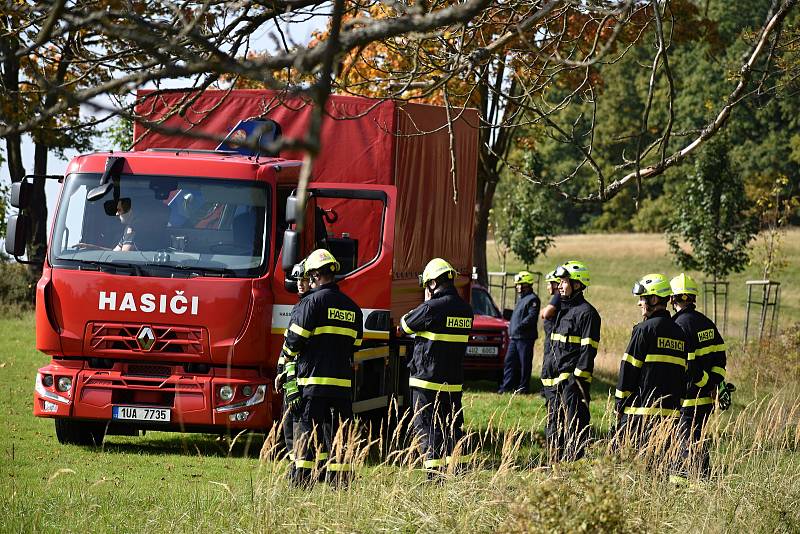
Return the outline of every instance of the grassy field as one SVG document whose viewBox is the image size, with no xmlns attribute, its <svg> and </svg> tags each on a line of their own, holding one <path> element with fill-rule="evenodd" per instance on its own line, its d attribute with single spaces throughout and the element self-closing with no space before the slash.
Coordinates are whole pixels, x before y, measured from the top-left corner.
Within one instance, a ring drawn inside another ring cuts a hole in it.
<svg viewBox="0 0 800 534">
<path fill-rule="evenodd" d="M 608 390 L 613 388 L 620 347 L 638 314 L 629 287 L 639 274 L 660 270 L 675 272 L 652 236 L 572 236 L 559 239 L 547 263 L 583 257 L 593 269 L 595 282 L 590 298 L 605 317 L 600 372 L 593 386 L 592 425 L 598 439 L 581 462 L 546 467 L 542 459 L 544 408 L 540 396 L 512 397 L 495 395 L 493 382 L 472 382 L 464 400 L 467 426 L 481 446 L 472 469 L 441 484 L 426 484 L 424 474 L 400 457 L 387 460 L 372 452 L 350 489 L 337 491 L 320 484 L 311 493 L 289 488 L 285 482 L 286 463 L 269 459 L 273 441 L 257 436 L 223 439 L 212 436 L 151 433 L 139 438 L 109 436 L 101 449 L 58 445 L 51 421 L 32 417 L 31 406 L 34 372 L 48 359 L 35 351 L 32 313 L 0 318 L 0 423 L 5 431 L 0 434 L 0 531 L 143 532 L 204 530 L 232 532 L 270 531 L 411 531 L 689 532 L 800 532 L 800 329 L 790 328 L 769 346 L 740 347 L 733 336 L 728 378 L 739 385 L 733 410 L 712 417 L 712 480 L 695 480 L 688 487 L 670 485 L 658 468 L 648 468 L 646 455 L 611 449 L 604 437 L 608 424 Z M 792 266 L 785 275 L 784 326 L 798 318 L 797 267 L 800 256 L 800 233 L 791 234 Z"/>
</svg>

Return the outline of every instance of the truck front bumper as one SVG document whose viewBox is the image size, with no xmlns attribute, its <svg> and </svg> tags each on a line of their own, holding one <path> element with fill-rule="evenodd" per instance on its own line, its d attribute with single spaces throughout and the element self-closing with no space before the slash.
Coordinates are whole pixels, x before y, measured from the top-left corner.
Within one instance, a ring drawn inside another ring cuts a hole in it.
<svg viewBox="0 0 800 534">
<path fill-rule="evenodd" d="M 270 381 L 253 369 L 210 369 L 207 374 L 193 374 L 182 372 L 180 367 L 173 368 L 168 376 L 131 375 L 124 364 L 116 364 L 110 369 L 86 369 L 80 361 L 61 360 L 39 369 L 35 380 L 34 403 L 34 415 L 38 417 L 62 417 L 109 422 L 115 426 L 179 431 L 199 427 L 240 430 L 266 430 L 272 423 L 271 407 L 273 403 Z M 155 408 L 169 410 L 169 423 L 115 418 L 115 406 Z M 232 396 L 225 400 L 219 392 L 225 385 Z"/>
</svg>

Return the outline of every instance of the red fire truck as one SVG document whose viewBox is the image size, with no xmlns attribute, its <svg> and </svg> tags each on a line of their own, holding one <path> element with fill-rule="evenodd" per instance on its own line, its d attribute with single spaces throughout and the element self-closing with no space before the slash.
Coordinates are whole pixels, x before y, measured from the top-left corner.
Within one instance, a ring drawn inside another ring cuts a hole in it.
<svg viewBox="0 0 800 534">
<path fill-rule="evenodd" d="M 298 209 L 297 184 L 301 166 L 299 154 L 285 153 L 281 158 L 233 150 L 236 140 L 278 135 L 301 139 L 309 123 L 312 108 L 307 102 L 264 91 L 205 91 L 185 105 L 187 93 L 144 94 L 138 112 L 180 131 L 233 132 L 220 151 L 211 141 L 183 136 L 169 137 L 137 126 L 135 152 L 96 152 L 74 158 L 66 169 L 36 299 L 36 345 L 52 359 L 35 377 L 34 415 L 54 418 L 57 437 L 63 443 L 98 444 L 106 434 L 136 435 L 143 430 L 214 432 L 268 429 L 280 411 L 281 397 L 270 391 L 283 336 L 296 295 L 287 274 L 293 263 L 318 246 L 328 247 L 343 265 L 337 282 L 363 308 L 365 341 L 355 356 L 354 412 L 384 412 L 393 397 L 402 403 L 406 381 L 406 344 L 391 333 L 401 315 L 422 301 L 416 277 L 430 257 L 445 257 L 460 271 L 456 286 L 469 297 L 478 134 L 476 113 L 467 109 L 448 127 L 444 108 L 334 95 L 329 101 L 322 130 L 322 153 L 316 159 L 302 214 Z M 23 209 L 9 220 L 6 248 L 11 255 L 22 256 L 28 225 L 25 212 L 29 188 L 27 180 L 13 186 L 12 204 Z M 257 119 L 255 130 L 235 127 L 241 119 Z M 451 150 L 455 155 L 455 172 L 451 172 Z"/>
</svg>

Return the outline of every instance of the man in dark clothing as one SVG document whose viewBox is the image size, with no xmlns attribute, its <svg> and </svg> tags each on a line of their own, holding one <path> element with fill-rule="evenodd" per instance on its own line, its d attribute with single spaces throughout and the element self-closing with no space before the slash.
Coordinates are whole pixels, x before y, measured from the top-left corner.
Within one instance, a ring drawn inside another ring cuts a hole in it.
<svg viewBox="0 0 800 534">
<path fill-rule="evenodd" d="M 290 462 L 289 473 L 290 480 L 294 477 L 295 466 L 294 443 L 294 427 L 298 420 L 294 409 L 291 409 L 287 398 L 290 393 L 294 394 L 298 392 L 296 381 L 296 358 L 289 354 L 289 348 L 284 344 L 278 362 L 276 377 L 274 386 L 277 393 L 283 391 L 282 431 L 284 442 Z M 294 267 L 290 276 L 297 284 L 299 302 L 310 290 L 309 280 L 305 274 L 304 260 Z M 295 304 L 288 324 L 297 323 L 300 318 L 295 315 L 299 308 Z M 288 374 L 292 376 L 293 383 L 284 388 Z"/>
<path fill-rule="evenodd" d="M 287 389 L 287 400 L 290 405 L 297 403 L 298 422 L 295 426 L 294 444 L 295 452 L 295 484 L 309 486 L 313 483 L 318 459 L 328 461 L 325 465 L 328 480 L 335 483 L 346 482 L 351 468 L 345 447 L 352 416 L 352 365 L 354 348 L 360 346 L 363 336 L 363 317 L 361 309 L 348 297 L 339 290 L 334 273 L 339 270 L 339 263 L 327 250 L 317 249 L 305 259 L 305 272 L 310 281 L 311 289 L 296 307 L 286 333 L 285 348 L 287 355 L 296 358 L 296 383 L 299 389 L 293 392 Z M 340 430 L 343 439 L 336 439 Z"/>
<path fill-rule="evenodd" d="M 713 411 L 717 390 L 728 392 L 724 381 L 726 369 L 726 349 L 724 341 L 713 321 L 695 309 L 695 302 L 698 291 L 696 282 L 686 274 L 682 274 L 670 280 L 671 292 L 671 301 L 676 312 L 673 316 L 674 321 L 694 344 L 694 351 L 688 354 L 689 359 L 694 361 L 700 380 L 696 383 L 688 382 L 687 389 L 681 408 L 681 427 L 685 443 L 685 449 L 683 455 L 687 462 L 685 469 L 687 473 L 694 471 L 704 476 L 710 475 L 710 459 L 703 435 L 704 429 L 709 417 Z"/>
<path fill-rule="evenodd" d="M 499 393 L 521 393 L 526 394 L 530 392 L 530 380 L 532 365 L 534 344 L 538 336 L 537 325 L 540 302 L 538 297 L 532 288 L 533 282 L 533 275 L 527 271 L 520 271 L 514 278 L 516 289 L 519 296 L 509 324 L 509 344 L 504 363 L 504 374 Z"/>
<path fill-rule="evenodd" d="M 616 401 L 617 431 L 637 447 L 643 447 L 648 443 L 652 430 L 657 427 L 664 427 L 664 431 L 672 433 L 675 429 L 668 428 L 671 421 L 677 422 L 685 392 L 687 379 L 694 371 L 688 356 L 692 349 L 682 330 L 673 321 L 666 309 L 670 293 L 669 281 L 662 274 L 648 274 L 634 284 L 632 292 L 639 300 L 643 321 L 634 327 L 629 344 L 621 362 L 617 388 L 615 394 Z"/>
<path fill-rule="evenodd" d="M 589 395 L 594 363 L 600 339 L 601 319 L 595 308 L 585 300 L 583 292 L 590 284 L 590 275 L 587 265 L 578 261 L 569 261 L 556 269 L 555 276 L 560 279 L 559 288 L 561 303 L 551 335 L 550 357 L 546 357 L 542 373 L 543 390 L 548 408 L 548 419 L 546 433 L 549 454 L 552 461 L 580 459 L 583 455 L 589 435 Z"/>
<path fill-rule="evenodd" d="M 425 302 L 402 317 L 401 322 L 402 331 L 415 337 L 413 355 L 409 362 L 409 385 L 411 396 L 411 405 L 414 412 L 413 425 L 424 454 L 424 466 L 432 476 L 449 464 L 453 466 L 468 459 L 467 455 L 453 455 L 463 435 L 462 391 L 463 377 L 463 361 L 473 320 L 472 307 L 460 297 L 453 283 L 458 272 L 444 259 L 436 258 L 428 263 L 420 277 L 420 285 L 425 288 Z"/>
<path fill-rule="evenodd" d="M 543 342 L 543 352 L 542 373 L 549 364 L 549 360 L 551 357 L 551 343 L 550 339 L 557 314 L 560 309 L 561 297 L 558 288 L 560 282 L 559 278 L 555 276 L 555 271 L 551 271 L 545 276 L 545 280 L 550 298 L 549 303 L 542 309 L 540 314 L 542 319 L 544 335 Z M 544 397 L 544 390 L 542 394 Z"/>
</svg>

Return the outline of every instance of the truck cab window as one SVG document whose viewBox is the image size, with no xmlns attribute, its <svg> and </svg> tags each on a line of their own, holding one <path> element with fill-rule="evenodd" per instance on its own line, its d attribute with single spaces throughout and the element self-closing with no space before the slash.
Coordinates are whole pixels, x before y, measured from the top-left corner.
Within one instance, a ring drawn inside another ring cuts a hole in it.
<svg viewBox="0 0 800 534">
<path fill-rule="evenodd" d="M 315 206 L 317 213 L 315 217 L 315 245 L 328 249 L 341 264 L 340 275 L 346 275 L 373 261 L 379 255 L 382 235 L 383 204 L 380 200 L 344 198 L 317 198 Z"/>
<path fill-rule="evenodd" d="M 207 275 L 252 277 L 264 272 L 269 254 L 268 221 L 270 191 L 265 184 L 255 182 L 196 178 L 122 175 L 119 190 L 98 201 L 91 202 L 86 199 L 87 191 L 96 186 L 100 176 L 93 174 L 75 174 L 67 178 L 56 219 L 50 257 L 54 265 L 73 268 L 102 267 L 121 272 L 151 276 L 200 276 Z"/>
</svg>

